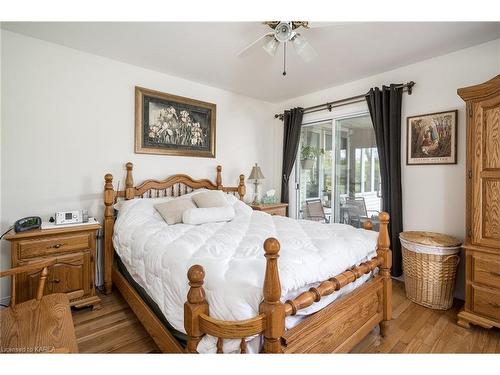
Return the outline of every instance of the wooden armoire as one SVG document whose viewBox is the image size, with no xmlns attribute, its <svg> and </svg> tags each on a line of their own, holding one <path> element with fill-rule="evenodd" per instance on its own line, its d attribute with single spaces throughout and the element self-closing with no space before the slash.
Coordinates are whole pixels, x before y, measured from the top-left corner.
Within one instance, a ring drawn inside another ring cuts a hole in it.
<svg viewBox="0 0 500 375">
<path fill-rule="evenodd" d="M 466 299 L 464 308 L 458 315 L 458 325 L 468 328 L 471 323 L 487 328 L 500 327 L 500 74 L 496 77 L 484 83 L 474 86 L 458 89 L 458 94 L 466 103 L 467 126 L 466 215 L 466 237 L 464 246 L 466 259 Z"/>
</svg>

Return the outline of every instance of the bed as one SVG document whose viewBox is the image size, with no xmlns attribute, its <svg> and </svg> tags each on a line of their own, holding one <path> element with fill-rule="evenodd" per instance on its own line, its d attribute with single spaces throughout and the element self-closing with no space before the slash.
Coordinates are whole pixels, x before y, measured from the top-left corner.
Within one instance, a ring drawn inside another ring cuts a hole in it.
<svg viewBox="0 0 500 375">
<path fill-rule="evenodd" d="M 387 227 L 389 215 L 380 213 L 380 230 L 378 234 L 337 224 L 326 225 L 271 216 L 265 213 L 254 211 L 244 204 L 245 182 L 241 174 L 238 186 L 226 187 L 222 184 L 221 169 L 218 165 L 215 183 L 208 180 L 196 180 L 186 175 L 175 175 L 161 181 L 148 180 L 134 187 L 131 163 L 126 163 L 125 190 L 114 191 L 112 174 L 105 175 L 104 206 L 104 284 L 106 293 L 117 287 L 162 352 L 179 353 L 214 352 L 315 353 L 347 352 L 379 324 L 382 337 L 386 334 L 391 315 L 390 249 Z M 200 190 L 223 190 L 236 213 L 234 219 L 226 223 L 215 223 L 192 226 L 185 224 L 167 225 L 155 211 L 153 202 L 196 193 Z M 121 206 L 117 220 L 114 210 L 122 202 Z M 283 246 L 279 268 L 280 240 Z"/>
</svg>

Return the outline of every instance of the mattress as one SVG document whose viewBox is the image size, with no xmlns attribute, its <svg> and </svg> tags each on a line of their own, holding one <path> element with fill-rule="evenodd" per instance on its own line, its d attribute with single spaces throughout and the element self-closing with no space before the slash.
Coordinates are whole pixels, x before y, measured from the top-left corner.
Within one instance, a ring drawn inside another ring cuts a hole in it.
<svg viewBox="0 0 500 375">
<path fill-rule="evenodd" d="M 181 224 L 167 225 L 154 208 L 154 204 L 170 198 L 148 199 L 136 199 L 127 201 L 120 207 L 114 230 L 113 243 L 116 251 L 131 277 L 144 289 L 173 328 L 184 333 L 183 318 L 183 306 L 189 288 L 186 275 L 190 265 L 199 264 L 205 268 L 205 290 L 211 317 L 227 320 L 240 320 L 255 317 L 258 313 L 258 307 L 263 298 L 262 291 L 265 267 L 263 243 L 267 237 L 275 237 L 280 241 L 281 249 L 278 263 L 282 288 L 282 301 L 290 299 L 322 281 L 340 273 L 353 266 L 370 259 L 376 255 L 377 233 L 341 224 L 324 224 L 275 216 L 253 210 L 242 202 L 228 195 L 228 202 L 235 208 L 235 218 L 229 222 L 194 225 Z M 286 328 L 291 328 L 306 316 L 314 313 L 360 285 L 370 278 L 368 274 L 306 309 L 300 310 L 297 316 L 286 318 Z M 198 352 L 216 352 L 216 339 L 205 335 L 198 346 Z M 261 337 L 248 338 L 248 349 L 252 352 L 258 352 L 261 344 Z M 236 340 L 224 340 L 224 352 L 237 351 L 240 343 Z"/>
<path fill-rule="evenodd" d="M 184 349 L 187 345 L 187 340 L 188 338 L 186 334 L 175 329 L 168 321 L 161 311 L 160 307 L 156 303 L 149 295 L 146 290 L 139 285 L 130 274 L 126 267 L 122 262 L 120 257 L 116 257 L 116 265 L 118 270 L 121 274 L 138 294 L 141 298 L 160 321 L 163 326 L 170 332 Z"/>
</svg>

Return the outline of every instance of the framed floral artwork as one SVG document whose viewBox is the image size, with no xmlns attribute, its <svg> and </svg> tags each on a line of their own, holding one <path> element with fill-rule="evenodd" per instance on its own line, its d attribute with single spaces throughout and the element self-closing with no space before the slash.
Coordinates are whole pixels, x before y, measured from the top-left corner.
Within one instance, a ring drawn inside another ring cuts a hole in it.
<svg viewBox="0 0 500 375">
<path fill-rule="evenodd" d="M 135 152 L 138 153 L 215 158 L 216 125 L 216 104 L 209 103 L 138 87 L 135 87 Z"/>
<path fill-rule="evenodd" d="M 453 164 L 457 164 L 457 110 L 450 110 L 452 111 L 441 112 L 409 117 L 407 119 L 407 165 L 418 165 Z"/>
</svg>

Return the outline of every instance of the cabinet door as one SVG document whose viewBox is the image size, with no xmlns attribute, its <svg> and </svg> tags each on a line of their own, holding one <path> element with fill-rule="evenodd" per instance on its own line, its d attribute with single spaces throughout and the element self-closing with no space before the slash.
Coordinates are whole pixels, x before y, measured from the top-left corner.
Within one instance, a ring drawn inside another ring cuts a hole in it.
<svg viewBox="0 0 500 375">
<path fill-rule="evenodd" d="M 90 251 L 57 257 L 57 263 L 53 266 L 49 268 L 49 273 L 45 285 L 44 294 L 59 293 L 66 293 L 70 300 L 82 297 L 89 294 L 91 289 L 90 270 L 91 263 L 90 260 Z M 41 271 L 31 273 L 23 274 L 18 277 L 17 286 L 17 303 L 34 298 L 37 288 Z"/>
<path fill-rule="evenodd" d="M 472 129 L 471 162 L 469 174 L 471 181 L 471 209 L 470 232 L 472 243 L 479 245 L 500 248 L 500 96 L 474 103 L 472 107 Z"/>
</svg>

